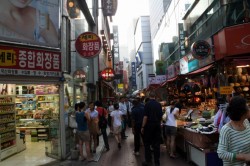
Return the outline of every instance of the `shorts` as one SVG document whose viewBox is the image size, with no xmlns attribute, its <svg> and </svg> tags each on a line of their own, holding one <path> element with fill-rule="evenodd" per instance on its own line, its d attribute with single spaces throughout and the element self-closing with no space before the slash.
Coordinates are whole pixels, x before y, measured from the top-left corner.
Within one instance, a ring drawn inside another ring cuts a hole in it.
<svg viewBox="0 0 250 166">
<path fill-rule="evenodd" d="M 177 127 L 171 126 L 166 125 L 165 128 L 165 132 L 166 136 L 175 136 L 177 132 Z"/>
<path fill-rule="evenodd" d="M 84 142 L 86 142 L 90 141 L 90 135 L 88 130 L 86 131 L 78 131 L 78 135 L 79 139 L 80 140 Z"/>
<path fill-rule="evenodd" d="M 122 130 L 122 127 L 120 126 L 116 127 L 113 127 L 113 133 L 116 134 L 120 134 Z"/>
</svg>

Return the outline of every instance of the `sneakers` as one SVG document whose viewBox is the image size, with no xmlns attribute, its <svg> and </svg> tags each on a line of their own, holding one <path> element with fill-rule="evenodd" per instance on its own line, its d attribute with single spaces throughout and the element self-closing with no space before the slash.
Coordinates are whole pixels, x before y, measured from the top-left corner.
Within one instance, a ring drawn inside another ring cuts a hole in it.
<svg viewBox="0 0 250 166">
<path fill-rule="evenodd" d="M 133 154 L 136 156 L 139 156 L 141 154 L 139 152 L 135 152 L 134 150 Z"/>
</svg>

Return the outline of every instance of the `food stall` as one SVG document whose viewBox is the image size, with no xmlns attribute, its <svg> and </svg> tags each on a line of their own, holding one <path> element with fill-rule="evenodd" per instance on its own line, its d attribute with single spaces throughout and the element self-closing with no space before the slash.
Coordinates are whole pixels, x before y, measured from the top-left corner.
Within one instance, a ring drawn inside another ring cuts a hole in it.
<svg viewBox="0 0 250 166">
<path fill-rule="evenodd" d="M 218 157 L 216 152 L 219 139 L 219 134 L 216 129 L 213 125 L 213 120 L 216 102 L 215 96 L 217 92 L 215 87 L 212 88 L 207 86 L 205 80 L 199 80 L 195 78 L 187 80 L 181 87 L 178 93 L 179 95 L 179 100 L 183 102 L 184 107 L 181 111 L 180 117 L 178 121 L 178 131 L 176 141 L 177 148 L 181 150 L 186 154 L 186 158 L 188 161 L 200 166 L 207 166 L 211 165 L 216 166 L 222 165 L 222 161 Z M 203 75 L 202 79 L 207 79 L 207 77 Z"/>
</svg>

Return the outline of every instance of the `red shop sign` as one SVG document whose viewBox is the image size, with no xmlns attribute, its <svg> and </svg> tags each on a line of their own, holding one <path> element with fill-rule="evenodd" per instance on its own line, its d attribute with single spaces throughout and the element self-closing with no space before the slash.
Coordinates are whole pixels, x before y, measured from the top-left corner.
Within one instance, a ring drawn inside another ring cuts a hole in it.
<svg viewBox="0 0 250 166">
<path fill-rule="evenodd" d="M 0 46 L 0 75 L 4 74 L 5 75 L 13 75 L 46 76 L 60 76 L 61 74 L 61 53 L 59 52 L 48 51 L 35 49 L 31 49 L 18 47 Z"/>
<path fill-rule="evenodd" d="M 113 81 L 115 76 L 115 71 L 111 68 L 106 68 L 101 72 L 101 76 L 104 81 L 109 82 Z"/>
<path fill-rule="evenodd" d="M 76 70 L 73 74 L 73 78 L 77 81 L 83 81 L 84 82 L 86 77 L 86 73 L 82 70 L 78 69 L 80 70 Z"/>
<path fill-rule="evenodd" d="M 100 37 L 96 34 L 91 32 L 85 32 L 78 36 L 75 42 L 75 47 L 77 52 L 84 58 L 92 58 L 96 56 L 100 53 L 101 49 L 101 41 Z"/>
</svg>

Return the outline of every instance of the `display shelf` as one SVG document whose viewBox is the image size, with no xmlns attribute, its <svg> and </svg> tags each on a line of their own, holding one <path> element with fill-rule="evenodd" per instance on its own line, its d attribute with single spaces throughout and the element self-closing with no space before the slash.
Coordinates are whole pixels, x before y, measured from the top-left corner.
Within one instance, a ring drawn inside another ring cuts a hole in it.
<svg viewBox="0 0 250 166">
<path fill-rule="evenodd" d="M 15 146 L 16 144 L 16 137 L 15 112 L 15 96 L 13 95 L 0 95 L 0 138 L 0 153 L 1 159 L 9 156 L 16 152 Z"/>
<path fill-rule="evenodd" d="M 0 115 L 9 114 L 14 114 L 16 112 L 14 111 L 9 111 L 7 112 L 0 112 Z"/>
<path fill-rule="evenodd" d="M 13 128 L 8 128 L 10 129 L 0 130 L 0 134 L 7 133 L 5 132 L 15 131 L 17 129 Z"/>
<path fill-rule="evenodd" d="M 16 138 L 16 137 L 13 136 L 13 137 L 2 138 L 1 140 L 1 144 L 12 140 Z"/>
<path fill-rule="evenodd" d="M 9 120 L 2 119 L 0 123 L 1 124 L 9 123 L 14 122 L 16 121 L 14 119 L 12 120 L 13 119 Z"/>
</svg>

